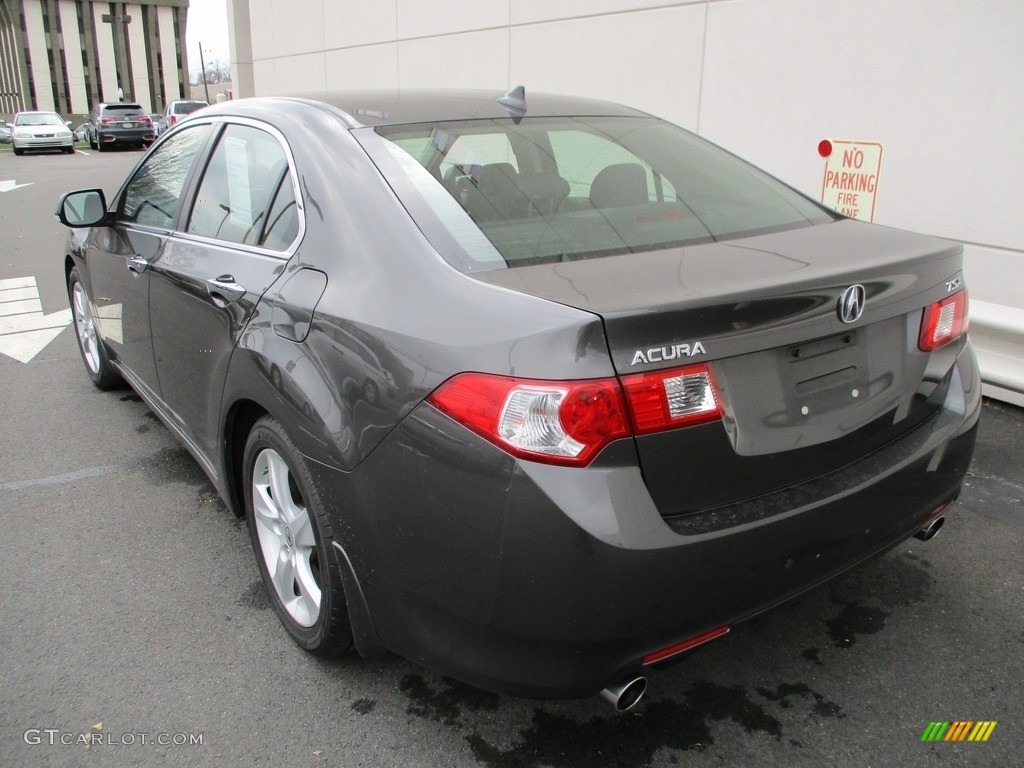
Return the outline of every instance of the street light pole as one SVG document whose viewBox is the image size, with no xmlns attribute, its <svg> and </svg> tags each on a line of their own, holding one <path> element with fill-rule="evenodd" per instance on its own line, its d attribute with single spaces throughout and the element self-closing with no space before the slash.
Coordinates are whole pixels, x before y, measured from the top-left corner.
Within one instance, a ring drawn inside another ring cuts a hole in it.
<svg viewBox="0 0 1024 768">
<path fill-rule="evenodd" d="M 129 74 L 127 51 L 128 47 L 127 34 L 127 25 L 133 20 L 129 14 L 108 14 L 102 14 L 101 20 L 112 25 L 112 36 L 119 101 L 123 101 L 125 83 L 128 87 L 129 97 L 132 91 Z"/>
<path fill-rule="evenodd" d="M 209 105 L 210 99 L 204 58 L 202 44 L 200 40 L 199 45 L 199 50 L 205 96 L 205 100 Z"/>
</svg>

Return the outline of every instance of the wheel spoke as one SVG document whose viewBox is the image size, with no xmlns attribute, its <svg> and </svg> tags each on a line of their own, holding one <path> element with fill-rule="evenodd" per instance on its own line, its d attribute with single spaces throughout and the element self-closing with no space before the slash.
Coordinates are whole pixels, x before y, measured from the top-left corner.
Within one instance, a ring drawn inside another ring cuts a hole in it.
<svg viewBox="0 0 1024 768">
<path fill-rule="evenodd" d="M 290 525 L 295 545 L 298 547 L 310 549 L 316 546 L 315 540 L 307 509 L 300 509 L 297 514 L 290 523 Z"/>
<path fill-rule="evenodd" d="M 287 605 L 290 601 L 294 600 L 294 589 L 295 573 L 294 562 L 292 554 L 282 547 L 273 562 L 276 567 L 271 575 L 272 580 L 282 601 Z"/>
</svg>

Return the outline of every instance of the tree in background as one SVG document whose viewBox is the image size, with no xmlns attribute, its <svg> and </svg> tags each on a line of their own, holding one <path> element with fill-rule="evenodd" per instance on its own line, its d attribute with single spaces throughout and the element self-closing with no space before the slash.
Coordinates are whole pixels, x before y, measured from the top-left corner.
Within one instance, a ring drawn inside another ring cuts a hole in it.
<svg viewBox="0 0 1024 768">
<path fill-rule="evenodd" d="M 214 60 L 206 63 L 206 83 L 212 85 L 226 83 L 230 83 L 232 79 L 230 64 L 218 60 Z M 196 71 L 191 74 L 191 85 L 196 86 L 203 84 L 203 75 L 202 71 Z"/>
</svg>

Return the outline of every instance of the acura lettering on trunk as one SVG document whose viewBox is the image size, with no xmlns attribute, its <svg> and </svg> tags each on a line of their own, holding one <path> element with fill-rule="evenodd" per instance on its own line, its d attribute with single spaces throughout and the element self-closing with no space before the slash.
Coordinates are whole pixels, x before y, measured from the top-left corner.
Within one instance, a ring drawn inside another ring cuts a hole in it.
<svg viewBox="0 0 1024 768">
<path fill-rule="evenodd" d="M 658 362 L 664 362 L 700 354 L 707 354 L 700 340 L 691 344 L 687 343 L 660 346 L 643 350 L 638 350 L 634 353 L 631 365 L 642 363 L 646 364 Z"/>
</svg>

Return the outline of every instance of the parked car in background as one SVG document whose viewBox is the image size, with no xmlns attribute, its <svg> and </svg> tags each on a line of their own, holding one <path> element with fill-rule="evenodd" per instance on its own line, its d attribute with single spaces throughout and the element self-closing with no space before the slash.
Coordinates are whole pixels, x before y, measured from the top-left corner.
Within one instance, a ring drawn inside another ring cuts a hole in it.
<svg viewBox="0 0 1024 768">
<path fill-rule="evenodd" d="M 76 142 L 87 142 L 89 134 L 88 131 L 88 123 L 82 123 L 73 131 L 74 138 Z"/>
<path fill-rule="evenodd" d="M 66 121 L 57 113 L 46 111 L 24 111 L 16 114 L 13 123 L 12 141 L 14 154 L 21 155 L 27 151 L 38 151 L 57 150 L 67 153 L 74 153 L 72 132 L 70 128 L 70 122 Z"/>
<path fill-rule="evenodd" d="M 88 133 L 88 140 L 92 148 L 101 152 L 114 146 L 132 145 L 147 148 L 156 138 L 155 129 L 151 117 L 141 105 L 133 103 L 102 103 L 95 106 L 87 119 Z"/>
<path fill-rule="evenodd" d="M 183 120 L 188 116 L 209 105 L 205 100 L 177 100 L 169 103 L 166 107 L 163 114 L 160 118 L 156 125 L 156 132 L 158 136 L 162 134 Z"/>
<path fill-rule="evenodd" d="M 686 130 L 631 108 L 587 99 L 522 93 L 410 91 L 237 100 L 207 107 L 162 139 L 109 201 L 99 188 L 67 193 L 56 210 L 71 232 L 61 256 L 84 367 L 100 389 L 128 382 L 196 458 L 227 503 L 247 520 L 257 564 L 278 617 L 299 646 L 321 656 L 390 650 L 479 688 L 541 698 L 602 694 L 622 710 L 637 703 L 651 670 L 915 536 L 927 540 L 941 527 L 970 463 L 981 406 L 981 379 L 969 339 L 961 244 L 846 218 Z"/>
<path fill-rule="evenodd" d="M 7 144 L 12 144 L 13 126 L 9 123 L 0 124 L 0 143 Z"/>
</svg>

